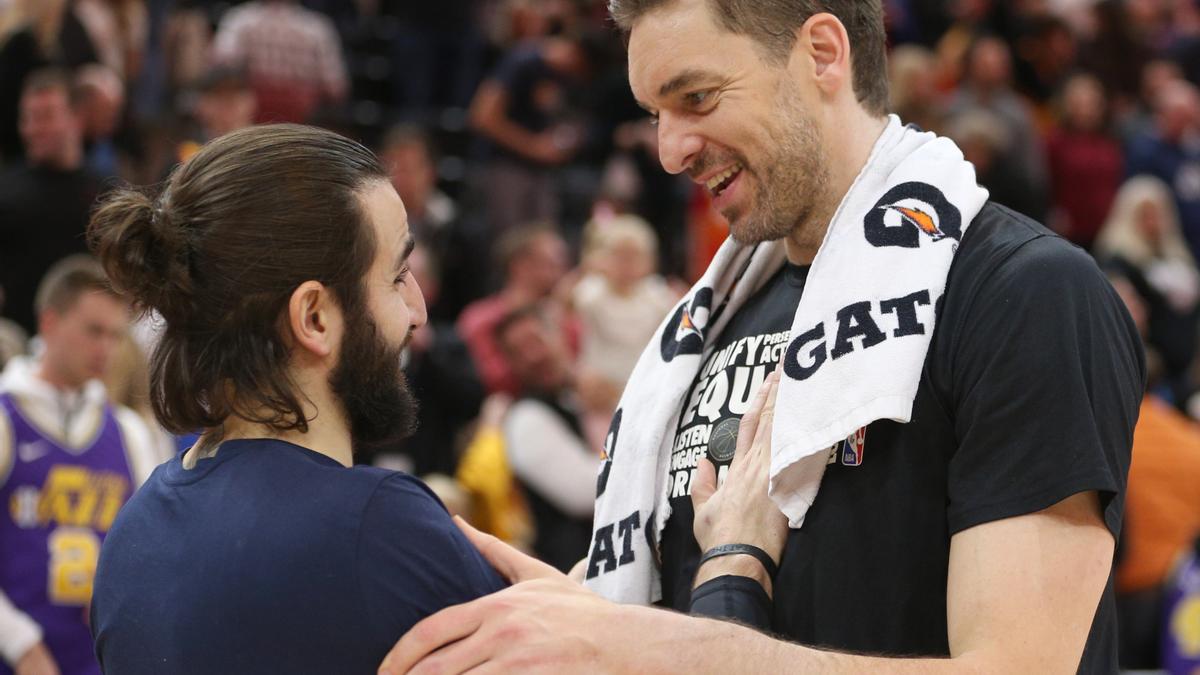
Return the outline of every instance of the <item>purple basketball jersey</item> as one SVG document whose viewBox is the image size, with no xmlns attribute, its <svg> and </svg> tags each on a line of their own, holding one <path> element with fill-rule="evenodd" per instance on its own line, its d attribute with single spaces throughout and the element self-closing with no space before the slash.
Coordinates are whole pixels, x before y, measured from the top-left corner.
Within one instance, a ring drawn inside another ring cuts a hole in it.
<svg viewBox="0 0 1200 675">
<path fill-rule="evenodd" d="M 119 426 L 112 410 L 106 405 L 97 435 L 85 451 L 71 452 L 31 423 L 8 394 L 1 394 L 0 406 L 11 421 L 13 447 L 12 468 L 0 487 L 0 502 L 6 509 L 0 520 L 0 586 L 15 606 L 33 618 L 43 628 L 44 640 L 63 674 L 99 673 L 86 616 L 100 546 L 118 511 L 132 493 L 132 476 Z M 12 672 L 0 661 L 0 675 Z"/>
<path fill-rule="evenodd" d="M 1163 633 L 1163 669 L 1171 675 L 1187 675 L 1200 671 L 1200 557 L 1192 554 L 1180 567 L 1167 585 L 1165 604 L 1166 614 L 1165 629 Z"/>
</svg>

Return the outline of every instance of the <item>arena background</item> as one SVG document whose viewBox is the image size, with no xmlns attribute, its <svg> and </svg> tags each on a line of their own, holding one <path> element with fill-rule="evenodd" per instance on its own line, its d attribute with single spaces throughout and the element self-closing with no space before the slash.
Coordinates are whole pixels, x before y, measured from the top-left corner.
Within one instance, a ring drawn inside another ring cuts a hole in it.
<svg viewBox="0 0 1200 675">
<path fill-rule="evenodd" d="M 586 530 L 595 462 L 564 463 L 539 476 L 511 470 L 503 423 L 510 400 L 543 385 L 570 395 L 582 449 L 597 454 L 623 379 L 659 320 L 706 264 L 726 233 L 704 190 L 658 166 L 655 129 L 628 92 L 623 45 L 600 0 L 324 0 L 234 3 L 187 0 L 0 0 L 0 361 L 38 350 L 31 292 L 52 261 L 86 249 L 83 235 L 90 203 L 115 184 L 156 185 L 209 138 L 249 124 L 270 121 L 307 122 L 336 130 L 374 148 L 389 166 L 422 246 L 413 268 L 427 296 L 431 320 L 406 355 L 409 378 L 423 403 L 420 431 L 409 443 L 363 460 L 424 475 L 450 508 L 510 541 L 538 551 L 535 523 L 542 507 Z M 1200 291 L 1200 3 L 1189 0 L 887 0 L 892 108 L 904 120 L 958 141 L 995 201 L 1030 215 L 1097 257 L 1141 326 L 1152 368 L 1129 487 L 1127 535 L 1119 545 L 1117 586 L 1122 598 L 1123 661 L 1131 668 L 1156 668 L 1164 634 L 1180 649 L 1200 656 L 1200 616 L 1165 615 L 1158 598 L 1200 534 L 1200 374 L 1196 362 Z M 62 66 L 73 80 L 73 104 L 84 125 L 83 167 L 47 167 L 26 159 L 27 142 L 63 149 L 62 124 L 20 130 L 18 104 L 28 77 L 44 66 Z M 152 318 L 138 325 L 109 384 L 113 396 L 147 415 L 145 351 L 154 329 Z M 538 307 L 539 329 L 507 343 L 495 327 L 505 313 L 526 305 Z"/>
</svg>

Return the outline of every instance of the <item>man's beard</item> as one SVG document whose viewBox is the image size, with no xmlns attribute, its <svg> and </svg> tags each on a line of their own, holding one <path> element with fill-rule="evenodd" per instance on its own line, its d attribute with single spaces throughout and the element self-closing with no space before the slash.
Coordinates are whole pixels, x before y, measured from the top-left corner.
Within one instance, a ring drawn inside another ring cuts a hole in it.
<svg viewBox="0 0 1200 675">
<path fill-rule="evenodd" d="M 749 200 L 749 213 L 739 210 L 726 214 L 731 224 L 731 236 L 740 243 L 747 244 L 778 240 L 792 235 L 805 236 L 795 229 L 803 225 L 823 233 L 827 223 L 810 221 L 831 217 L 833 213 L 828 213 L 829 165 L 825 155 L 820 132 L 813 120 L 804 113 L 799 98 L 785 89 L 780 94 L 777 104 L 781 120 L 780 127 L 771 134 L 775 143 L 774 151 L 752 163 L 741 157 L 737 158 L 745 169 L 748 186 L 755 189 Z"/>
<path fill-rule="evenodd" d="M 389 447 L 410 435 L 415 430 L 417 402 L 409 387 L 401 367 L 401 353 L 407 340 L 394 347 L 389 346 L 381 336 L 374 321 L 364 311 L 363 316 L 346 322 L 347 330 L 336 366 L 328 378 L 332 392 L 341 405 L 350 426 L 353 450 L 356 456 Z"/>
</svg>

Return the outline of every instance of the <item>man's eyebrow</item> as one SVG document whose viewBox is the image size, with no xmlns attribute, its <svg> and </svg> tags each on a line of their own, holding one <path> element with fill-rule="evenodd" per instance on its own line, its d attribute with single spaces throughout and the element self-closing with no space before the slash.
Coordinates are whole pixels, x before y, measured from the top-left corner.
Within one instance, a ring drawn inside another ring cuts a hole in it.
<svg viewBox="0 0 1200 675">
<path fill-rule="evenodd" d="M 708 71 L 693 69 L 688 69 L 683 71 L 662 85 L 659 90 L 659 97 L 667 97 L 681 90 L 694 86 L 703 81 L 710 81 L 716 79 L 716 75 Z"/>
<path fill-rule="evenodd" d="M 416 239 L 410 234 L 407 238 L 403 249 L 396 262 L 395 269 L 399 269 L 403 267 L 416 246 Z"/>
</svg>

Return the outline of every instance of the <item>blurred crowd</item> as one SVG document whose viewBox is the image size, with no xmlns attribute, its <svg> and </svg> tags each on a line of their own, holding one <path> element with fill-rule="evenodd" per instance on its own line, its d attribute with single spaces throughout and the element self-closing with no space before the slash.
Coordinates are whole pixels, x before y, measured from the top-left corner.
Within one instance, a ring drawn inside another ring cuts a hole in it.
<svg viewBox="0 0 1200 675">
<path fill-rule="evenodd" d="M 83 232 L 96 197 L 119 182 L 154 186 L 209 138 L 263 121 L 303 122 L 331 128 L 373 146 L 389 169 L 420 244 L 411 261 L 432 317 L 405 352 L 407 375 L 422 405 L 419 431 L 402 446 L 363 460 L 424 475 L 451 509 L 562 568 L 586 555 L 597 461 L 623 384 L 655 329 L 726 236 L 722 220 L 709 209 L 707 192 L 658 166 L 656 131 L 628 91 L 622 43 L 601 0 L 344 0 L 0 0 L 0 362 L 39 355 L 42 318 L 34 308 L 38 283 L 56 260 L 88 250 Z M 905 121 L 955 139 L 996 201 L 1038 220 L 1096 256 L 1142 330 L 1152 369 L 1137 434 L 1117 583 L 1123 599 L 1126 665 L 1156 667 L 1164 628 L 1162 590 L 1200 533 L 1200 268 L 1200 2 L 1187 0 L 887 0 L 892 110 Z M 110 396 L 148 416 L 144 357 L 153 340 L 153 320 L 143 320 L 103 356 Z"/>
</svg>

